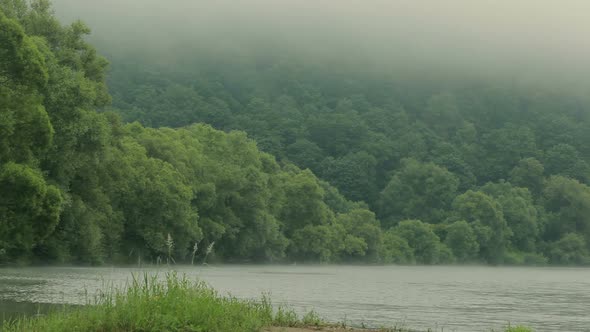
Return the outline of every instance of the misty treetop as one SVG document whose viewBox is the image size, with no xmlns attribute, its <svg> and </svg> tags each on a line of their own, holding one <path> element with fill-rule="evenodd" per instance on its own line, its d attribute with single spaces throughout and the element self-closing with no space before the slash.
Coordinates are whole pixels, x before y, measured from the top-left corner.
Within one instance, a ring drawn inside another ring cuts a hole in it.
<svg viewBox="0 0 590 332">
<path fill-rule="evenodd" d="M 199 50 L 192 46 L 169 50 L 184 61 L 160 64 L 138 52 L 128 52 L 102 41 L 101 51 L 110 55 L 111 67 L 86 40 L 90 29 L 80 21 L 64 26 L 56 19 L 47 0 L 0 0 L 0 263 L 118 263 L 167 261 L 192 262 L 194 248 L 197 261 L 207 258 L 227 262 L 351 262 L 417 264 L 483 263 L 498 264 L 590 264 L 590 150 L 585 142 L 589 141 L 590 103 L 585 98 L 536 86 L 460 77 L 446 78 L 434 73 L 427 79 L 418 75 L 365 72 L 336 63 L 319 65 L 279 50 L 253 49 L 242 45 L 242 57 Z"/>
</svg>

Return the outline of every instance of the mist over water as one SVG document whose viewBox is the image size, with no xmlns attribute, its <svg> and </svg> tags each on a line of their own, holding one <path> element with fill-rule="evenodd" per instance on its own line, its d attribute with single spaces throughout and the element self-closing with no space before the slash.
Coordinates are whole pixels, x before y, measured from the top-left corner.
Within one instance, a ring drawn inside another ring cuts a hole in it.
<svg viewBox="0 0 590 332">
<path fill-rule="evenodd" d="M 303 314 L 313 309 L 323 317 L 334 322 L 343 321 L 356 326 L 363 324 L 374 327 L 394 325 L 420 329 L 432 328 L 436 331 L 487 332 L 492 328 L 500 330 L 508 324 L 525 324 L 539 332 L 570 331 L 588 331 L 590 319 L 587 315 L 587 305 L 590 300 L 587 290 L 590 285 L 590 270 L 566 268 L 462 267 L 376 266 L 249 266 L 178 266 L 173 268 L 190 279 L 198 278 L 204 280 L 223 294 L 229 293 L 240 298 L 259 298 L 266 293 L 276 305 L 285 304 Z M 131 280 L 131 275 L 156 274 L 164 278 L 167 268 L 27 268 L 0 270 L 0 303 L 33 302 L 83 304 L 101 288 L 124 285 Z M 30 305 L 33 313 L 35 306 Z"/>
</svg>

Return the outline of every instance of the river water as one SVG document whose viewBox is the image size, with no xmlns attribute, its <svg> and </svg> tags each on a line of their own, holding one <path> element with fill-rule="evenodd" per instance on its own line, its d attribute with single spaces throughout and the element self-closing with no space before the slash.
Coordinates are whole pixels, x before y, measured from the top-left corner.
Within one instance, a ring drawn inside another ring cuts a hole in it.
<svg viewBox="0 0 590 332">
<path fill-rule="evenodd" d="M 383 326 L 401 326 L 419 329 L 431 328 L 438 331 L 488 331 L 501 328 L 509 323 L 531 326 L 537 331 L 590 331 L 590 269 L 572 268 L 459 267 L 383 266 L 229 266 L 177 266 L 172 269 L 191 278 L 204 280 L 222 293 L 242 298 L 260 298 L 263 293 L 269 295 L 274 304 L 286 304 L 300 312 L 314 310 L 327 320 L 338 322 L 345 321 L 352 325 Z M 167 268 L 38 268 L 0 269 L 0 317 L 10 317 L 19 313 L 43 312 L 47 306 L 38 304 L 84 304 L 101 288 L 113 285 L 123 285 L 130 280 L 132 273 L 165 275 Z"/>
</svg>

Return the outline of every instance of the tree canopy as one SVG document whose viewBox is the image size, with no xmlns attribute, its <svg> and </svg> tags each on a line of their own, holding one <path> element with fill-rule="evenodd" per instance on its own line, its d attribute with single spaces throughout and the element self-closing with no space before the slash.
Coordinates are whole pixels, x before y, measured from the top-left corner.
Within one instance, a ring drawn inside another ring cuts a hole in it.
<svg viewBox="0 0 590 332">
<path fill-rule="evenodd" d="M 79 20 L 65 26 L 57 20 L 48 0 L 0 0 L 0 264 L 55 263 L 87 264 L 172 261 L 187 262 L 196 258 L 232 262 L 350 262 L 416 264 L 437 264 L 481 262 L 492 264 L 590 264 L 590 149 L 587 144 L 590 121 L 590 100 L 573 93 L 499 80 L 433 77 L 351 69 L 341 64 L 320 64 L 280 50 L 241 46 L 242 58 L 230 53 L 213 55 L 192 46 L 171 50 L 179 61 L 162 65 L 137 52 L 126 52 L 103 43 L 100 50 L 108 55 L 112 65 L 86 40 L 91 30 Z"/>
</svg>

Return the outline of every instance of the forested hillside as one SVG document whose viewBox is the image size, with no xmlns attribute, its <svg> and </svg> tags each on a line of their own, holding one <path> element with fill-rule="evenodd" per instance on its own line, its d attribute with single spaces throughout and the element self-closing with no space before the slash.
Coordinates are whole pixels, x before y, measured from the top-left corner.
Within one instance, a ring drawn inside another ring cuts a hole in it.
<svg viewBox="0 0 590 332">
<path fill-rule="evenodd" d="M 309 61 L 281 50 L 219 54 L 194 47 L 172 48 L 166 62 L 101 44 L 100 50 L 109 56 L 110 66 L 85 39 L 90 30 L 80 21 L 64 27 L 56 20 L 47 1 L 0 0 L 0 263 L 85 263 L 155 261 L 201 262 L 211 247 L 210 259 L 229 262 L 350 262 L 418 264 L 460 263 L 521 264 L 590 264 L 590 101 L 579 94 L 547 85 L 463 75 L 387 70 L 363 70 L 342 62 L 326 63 Z"/>
<path fill-rule="evenodd" d="M 0 262 L 81 263 L 156 261 L 191 261 L 193 253 L 198 263 L 211 246 L 213 256 L 228 261 L 279 261 L 287 258 L 332 261 L 364 258 L 370 254 L 377 261 L 377 243 L 380 230 L 373 214 L 362 205 L 349 202 L 327 183 L 319 181 L 311 172 L 291 165 L 280 166 L 271 155 L 259 151 L 255 143 L 242 132 L 223 133 L 201 124 L 178 129 L 147 129 L 136 123 L 124 125 L 113 112 L 101 112 L 110 101 L 104 81 L 107 63 L 83 38 L 90 30 L 80 22 L 63 27 L 54 19 L 47 1 L 34 1 L 29 8 L 24 1 L 2 1 L 0 16 L 0 148 Z M 331 238 L 318 238 L 327 233 Z"/>
<path fill-rule="evenodd" d="M 588 246 L 590 242 L 590 148 L 590 103 L 588 99 L 558 86 L 502 80 L 432 74 L 428 79 L 417 75 L 384 71 L 378 74 L 341 66 L 320 66 L 296 58 L 262 58 L 254 53 L 237 61 L 231 57 L 209 58 L 204 52 L 191 61 L 181 54 L 182 72 L 169 65 L 159 65 L 146 58 L 130 65 L 132 58 L 113 55 L 113 66 L 109 80 L 116 110 L 128 121 L 138 120 L 148 126 L 182 126 L 196 122 L 208 123 L 221 130 L 242 130 L 255 139 L 260 149 L 273 155 L 280 161 L 313 171 L 318 177 L 334 186 L 349 200 L 366 202 L 376 214 L 384 231 L 390 230 L 407 242 L 418 263 L 434 263 L 448 260 L 448 248 L 453 254 L 451 260 L 496 263 L 540 263 L 546 261 L 562 264 L 588 263 Z M 438 247 L 439 241 L 447 247 Z"/>
</svg>

